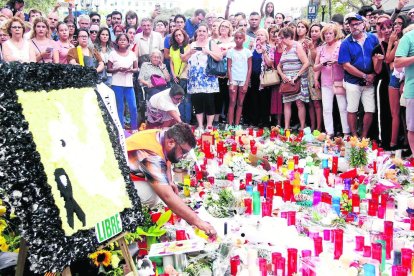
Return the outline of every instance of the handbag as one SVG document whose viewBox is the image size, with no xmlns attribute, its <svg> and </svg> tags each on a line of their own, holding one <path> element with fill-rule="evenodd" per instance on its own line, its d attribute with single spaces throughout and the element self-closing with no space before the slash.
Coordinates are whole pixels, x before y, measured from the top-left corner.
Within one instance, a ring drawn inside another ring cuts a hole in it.
<svg viewBox="0 0 414 276">
<path fill-rule="evenodd" d="M 225 77 L 227 74 L 227 58 L 225 57 L 220 61 L 216 61 L 210 56 L 212 55 L 208 55 L 207 63 L 206 72 L 207 75 L 211 75 L 221 77 Z M 211 51 L 211 39 L 209 42 L 209 47 Z"/>
<path fill-rule="evenodd" d="M 280 78 L 276 70 L 272 68 L 271 68 L 262 72 L 260 76 L 260 82 L 261 86 L 266 87 L 276 85 L 280 83 Z"/>
<path fill-rule="evenodd" d="M 283 95 L 294 94 L 299 92 L 301 87 L 301 80 L 299 77 L 294 84 L 292 84 L 289 82 L 282 82 L 280 85 L 279 89 L 279 93 Z"/>
<path fill-rule="evenodd" d="M 150 78 L 152 86 L 155 87 L 157 87 L 166 86 L 167 84 L 166 80 L 161 76 L 156 74 L 152 74 Z"/>
</svg>

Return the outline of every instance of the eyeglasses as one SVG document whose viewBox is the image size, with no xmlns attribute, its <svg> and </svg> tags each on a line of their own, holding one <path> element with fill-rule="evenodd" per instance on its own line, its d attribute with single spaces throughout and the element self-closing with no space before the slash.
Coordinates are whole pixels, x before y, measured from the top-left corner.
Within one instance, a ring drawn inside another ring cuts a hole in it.
<svg viewBox="0 0 414 276">
<path fill-rule="evenodd" d="M 190 151 L 185 151 L 181 145 L 179 144 L 177 145 L 180 147 L 181 151 L 181 157 L 180 155 L 178 159 L 181 159 L 186 157 L 186 156 L 189 152 Z"/>
<path fill-rule="evenodd" d="M 173 97 L 174 100 L 178 102 L 184 100 L 184 96 L 180 96 L 182 97 Z"/>
<path fill-rule="evenodd" d="M 349 25 L 349 26 L 354 28 L 355 27 L 359 26 L 362 22 L 356 22 L 358 23 L 350 24 Z"/>
<path fill-rule="evenodd" d="M 238 27 L 247 27 L 247 24 L 239 24 Z"/>
<path fill-rule="evenodd" d="M 100 19 L 93 19 L 90 21 L 97 23 L 101 22 L 100 21 Z"/>
<path fill-rule="evenodd" d="M 92 30 L 88 31 L 92 34 L 92 33 L 97 34 L 98 32 L 98 30 Z"/>
<path fill-rule="evenodd" d="M 9 35 L 7 34 L 0 34 L 0 37 L 9 37 Z"/>
<path fill-rule="evenodd" d="M 21 26 L 11 26 L 12 29 L 23 29 L 23 27 Z"/>
</svg>

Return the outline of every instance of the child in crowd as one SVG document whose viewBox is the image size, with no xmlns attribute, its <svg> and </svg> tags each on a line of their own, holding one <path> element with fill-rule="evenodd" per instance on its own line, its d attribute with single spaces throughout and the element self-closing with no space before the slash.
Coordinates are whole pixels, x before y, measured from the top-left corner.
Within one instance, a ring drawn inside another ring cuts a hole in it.
<svg viewBox="0 0 414 276">
<path fill-rule="evenodd" d="M 236 46 L 228 51 L 227 56 L 228 60 L 227 67 L 228 65 L 229 87 L 230 97 L 228 113 L 228 124 L 232 125 L 234 121 L 236 125 L 240 123 L 244 99 L 249 85 L 252 66 L 252 52 L 242 46 L 245 40 L 245 33 L 239 29 L 234 33 L 234 41 Z M 236 115 L 234 120 L 234 112 L 237 104 Z"/>
</svg>

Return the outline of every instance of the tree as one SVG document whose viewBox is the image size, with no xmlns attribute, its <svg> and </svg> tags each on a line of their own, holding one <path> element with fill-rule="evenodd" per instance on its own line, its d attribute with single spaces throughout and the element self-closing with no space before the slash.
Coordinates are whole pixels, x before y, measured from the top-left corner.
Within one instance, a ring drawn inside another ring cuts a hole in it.
<svg viewBox="0 0 414 276">
<path fill-rule="evenodd" d="M 41 11 L 46 14 L 52 10 L 56 2 L 56 0 L 41 0 L 43 1 L 35 0 L 24 0 L 25 4 L 24 11 L 27 12 L 31 9 L 37 9 Z M 8 1 L 4 0 L 0 0 L 0 6 L 3 7 L 5 6 Z"/>
</svg>

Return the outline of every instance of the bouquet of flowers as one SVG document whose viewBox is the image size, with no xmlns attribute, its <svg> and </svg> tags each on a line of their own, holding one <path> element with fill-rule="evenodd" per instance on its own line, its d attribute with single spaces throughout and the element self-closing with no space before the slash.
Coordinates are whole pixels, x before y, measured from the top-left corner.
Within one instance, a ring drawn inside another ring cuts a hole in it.
<svg viewBox="0 0 414 276">
<path fill-rule="evenodd" d="M 233 194 L 231 189 L 223 189 L 217 193 L 213 192 L 209 192 L 204 202 L 204 206 L 207 211 L 214 217 L 219 218 L 231 217 L 235 214 L 230 210 L 234 210 L 236 206 L 236 199 Z"/>
<path fill-rule="evenodd" d="M 356 137 L 351 137 L 349 142 L 350 148 L 349 162 L 350 166 L 355 168 L 358 167 L 366 166 L 368 162 L 367 158 L 367 154 L 369 143 L 369 139 L 363 137 L 361 141 Z"/>
</svg>

